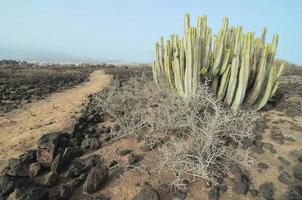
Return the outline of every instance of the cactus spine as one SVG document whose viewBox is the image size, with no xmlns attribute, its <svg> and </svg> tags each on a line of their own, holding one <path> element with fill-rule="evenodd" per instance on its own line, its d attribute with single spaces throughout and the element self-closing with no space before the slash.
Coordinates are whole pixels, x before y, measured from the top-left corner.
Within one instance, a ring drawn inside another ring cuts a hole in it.
<svg viewBox="0 0 302 200">
<path fill-rule="evenodd" d="M 260 38 L 255 38 L 254 32 L 243 33 L 243 27 L 229 27 L 229 19 L 224 17 L 221 29 L 216 36 L 212 37 L 212 31 L 207 25 L 207 16 L 198 17 L 197 23 L 197 27 L 191 27 L 189 14 L 186 14 L 184 21 L 184 35 L 181 39 L 176 35 L 171 35 L 165 46 L 163 37 L 155 45 L 155 58 L 153 66 L 153 75 L 155 83 L 160 86 L 163 84 L 168 85 L 171 91 L 185 98 L 194 97 L 199 84 L 207 77 L 212 78 L 212 88 L 220 100 L 224 101 L 234 112 L 242 105 L 248 105 L 258 110 L 262 108 L 275 93 L 279 84 L 279 79 L 285 67 L 283 63 L 278 70 L 274 63 L 275 56 L 278 43 L 278 34 L 274 35 L 272 43 L 266 44 L 266 34 L 267 30 L 263 29 L 262 34 Z"/>
</svg>

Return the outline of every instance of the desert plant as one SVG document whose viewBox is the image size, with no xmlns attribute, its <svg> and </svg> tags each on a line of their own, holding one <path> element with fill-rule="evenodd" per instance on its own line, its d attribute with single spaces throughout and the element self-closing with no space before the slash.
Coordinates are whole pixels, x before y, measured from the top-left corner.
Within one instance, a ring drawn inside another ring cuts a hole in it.
<svg viewBox="0 0 302 200">
<path fill-rule="evenodd" d="M 229 27 L 228 18 L 224 18 L 222 27 L 218 33 L 213 38 L 211 29 L 207 25 L 207 16 L 198 17 L 197 27 L 190 27 L 190 16 L 186 13 L 184 23 L 184 35 L 181 39 L 176 35 L 171 35 L 170 39 L 165 43 L 163 37 L 155 45 L 155 58 L 153 66 L 153 77 L 156 84 L 162 87 L 162 85 L 168 85 L 171 91 L 178 94 L 183 97 L 187 98 L 195 95 L 199 84 L 207 77 L 211 79 L 212 88 L 219 98 L 232 108 L 233 111 L 237 111 L 239 107 L 243 104 L 253 107 L 257 110 L 261 109 L 274 94 L 276 91 L 279 83 L 278 81 L 285 66 L 283 63 L 278 69 L 274 61 L 278 42 L 278 35 L 275 34 L 271 43 L 265 43 L 266 33 L 266 29 L 263 29 L 261 38 L 256 38 L 254 32 L 243 33 L 242 27 Z"/>
<path fill-rule="evenodd" d="M 112 117 L 117 130 L 110 132 L 111 136 L 116 139 L 131 134 L 138 134 L 143 133 L 142 136 L 152 149 L 155 145 L 158 156 L 156 172 L 173 173 L 172 185 L 178 188 L 182 187 L 181 180 L 187 179 L 193 181 L 194 179 L 201 178 L 208 182 L 216 183 L 218 178 L 222 176 L 226 171 L 228 165 L 235 162 L 246 168 L 252 160 L 248 150 L 235 149 L 228 143 L 235 143 L 243 146 L 245 139 L 254 140 L 253 128 L 258 114 L 252 111 L 244 111 L 240 110 L 236 113 L 232 113 L 229 109 L 225 109 L 223 105 L 212 94 L 206 85 L 198 85 L 195 96 L 185 100 L 180 96 L 170 92 L 168 88 L 163 87 L 159 89 L 152 81 L 148 81 L 146 77 L 131 79 L 122 85 L 118 82 L 113 82 L 113 84 L 107 88 L 105 96 L 97 97 L 97 103 L 108 116 Z M 166 139 L 161 140 L 152 140 L 157 137 Z"/>
</svg>

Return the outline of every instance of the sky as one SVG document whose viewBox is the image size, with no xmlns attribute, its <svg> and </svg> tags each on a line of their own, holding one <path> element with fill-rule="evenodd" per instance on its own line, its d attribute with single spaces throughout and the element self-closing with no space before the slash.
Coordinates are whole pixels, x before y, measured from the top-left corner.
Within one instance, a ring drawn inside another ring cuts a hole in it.
<svg viewBox="0 0 302 200">
<path fill-rule="evenodd" d="M 185 13 L 190 13 L 194 25 L 198 16 L 208 15 L 208 24 L 216 34 L 219 29 L 224 16 L 228 16 L 230 20 L 230 25 L 243 25 L 244 31 L 254 31 L 259 35 L 262 28 L 267 27 L 269 41 L 274 33 L 279 33 L 279 45 L 277 51 L 277 58 L 283 59 L 293 63 L 302 65 L 302 28 L 301 24 L 302 18 L 302 0 L 197 0 L 72 0 L 0 0 L 0 59 L 20 59 L 46 61 L 76 61 L 99 62 L 132 62 L 149 63 L 153 61 L 153 54 L 154 44 L 162 35 L 166 38 L 173 33 L 183 35 L 183 18 Z"/>
</svg>

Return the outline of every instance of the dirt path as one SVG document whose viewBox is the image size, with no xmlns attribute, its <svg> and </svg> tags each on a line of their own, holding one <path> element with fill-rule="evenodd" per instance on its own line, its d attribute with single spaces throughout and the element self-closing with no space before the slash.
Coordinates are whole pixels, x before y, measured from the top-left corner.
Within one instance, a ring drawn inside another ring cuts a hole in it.
<svg viewBox="0 0 302 200">
<path fill-rule="evenodd" d="M 22 108 L 13 111 L 5 115 L 0 117 L 0 169 L 8 158 L 15 157 L 17 156 L 26 150 L 34 147 L 38 138 L 42 135 L 50 132 L 63 130 L 65 128 L 69 128 L 74 122 L 88 95 L 102 90 L 111 80 L 111 76 L 106 74 L 102 71 L 99 70 L 92 73 L 88 81 L 71 89 L 66 90 L 62 92 L 55 93 L 44 99 L 34 103 L 28 104 Z"/>
</svg>

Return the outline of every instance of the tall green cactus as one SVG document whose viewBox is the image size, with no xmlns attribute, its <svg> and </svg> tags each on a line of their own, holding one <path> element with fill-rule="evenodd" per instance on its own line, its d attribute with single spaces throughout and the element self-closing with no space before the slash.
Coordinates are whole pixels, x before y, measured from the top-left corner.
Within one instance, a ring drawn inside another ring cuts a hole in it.
<svg viewBox="0 0 302 200">
<path fill-rule="evenodd" d="M 184 21 L 184 35 L 181 39 L 176 35 L 172 35 L 164 47 L 164 39 L 162 38 L 155 45 L 155 58 L 153 66 L 153 75 L 155 83 L 160 86 L 164 84 L 168 85 L 171 91 L 186 98 L 193 97 L 201 81 L 208 77 L 212 80 L 212 88 L 219 98 L 227 104 L 235 111 L 243 104 L 250 106 L 258 110 L 262 108 L 275 93 L 279 84 L 279 79 L 285 66 L 283 63 L 278 70 L 274 63 L 278 39 L 278 34 L 274 35 L 272 43 L 266 44 L 266 29 L 263 29 L 261 38 L 255 38 L 254 32 L 243 33 L 242 27 L 229 27 L 229 23 L 228 18 L 224 18 L 222 26 L 217 35 L 212 36 L 212 31 L 207 25 L 207 16 L 199 17 L 197 21 L 197 27 L 191 27 L 189 14 L 186 14 Z"/>
</svg>

